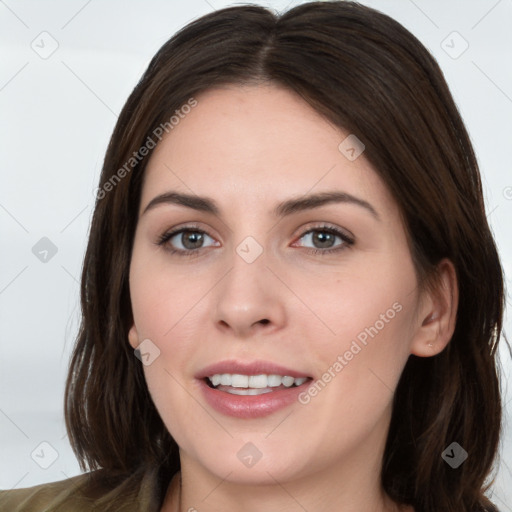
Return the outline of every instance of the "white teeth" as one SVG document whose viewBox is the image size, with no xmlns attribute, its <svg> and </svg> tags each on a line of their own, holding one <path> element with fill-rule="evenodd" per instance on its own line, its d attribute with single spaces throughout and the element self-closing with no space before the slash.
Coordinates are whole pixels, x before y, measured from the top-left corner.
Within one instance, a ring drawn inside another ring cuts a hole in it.
<svg viewBox="0 0 512 512">
<path fill-rule="evenodd" d="M 267 376 L 265 375 L 257 375 L 255 376 L 250 376 L 248 379 L 248 384 L 246 387 L 262 389 L 267 387 Z"/>
<path fill-rule="evenodd" d="M 289 376 L 286 376 L 282 378 L 282 382 L 284 386 L 289 387 L 291 387 L 293 384 L 295 379 L 294 378 Z"/>
<path fill-rule="evenodd" d="M 259 390 L 271 387 L 278 387 L 282 385 L 286 387 L 291 387 L 292 385 L 299 386 L 308 380 L 306 377 L 296 378 L 289 376 L 283 376 L 274 374 L 268 375 L 263 374 L 250 376 L 238 374 L 215 374 L 215 375 L 208 377 L 213 386 L 217 387 L 219 384 L 225 386 L 230 386 L 234 388 L 247 388 L 257 390 Z M 253 393 L 237 392 L 242 390 L 238 390 L 233 394 L 261 394 L 259 393 Z"/>
<path fill-rule="evenodd" d="M 249 377 L 245 375 L 235 374 L 231 376 L 231 385 L 232 387 L 241 388 L 245 388 L 249 387 Z M 250 386 L 253 387 L 255 386 Z"/>
<path fill-rule="evenodd" d="M 268 386 L 273 387 L 277 387 L 281 385 L 281 376 L 277 375 L 269 375 L 267 378 Z"/>
</svg>

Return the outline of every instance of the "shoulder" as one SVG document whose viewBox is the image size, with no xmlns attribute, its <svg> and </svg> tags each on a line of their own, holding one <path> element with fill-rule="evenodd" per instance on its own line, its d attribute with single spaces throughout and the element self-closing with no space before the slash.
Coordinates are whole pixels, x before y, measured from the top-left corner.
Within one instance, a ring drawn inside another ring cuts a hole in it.
<svg viewBox="0 0 512 512">
<path fill-rule="evenodd" d="M 155 512 L 159 511 L 160 489 L 158 485 L 158 476 L 156 470 L 138 470 L 129 475 L 113 474 L 101 469 L 63 480 L 20 489 L 0 490 L 0 512 L 67 512 L 104 511 L 135 512 L 142 511 Z"/>
<path fill-rule="evenodd" d="M 89 483 L 90 475 L 91 474 L 88 473 L 67 479 L 26 488 L 7 490 L 0 490 L 0 511 L 21 512 L 37 512 L 49 510 L 58 510 L 64 506 L 76 505 L 75 510 L 79 511 L 83 509 L 78 507 L 82 506 L 85 511 L 91 504 L 91 499 L 82 493 Z"/>
</svg>

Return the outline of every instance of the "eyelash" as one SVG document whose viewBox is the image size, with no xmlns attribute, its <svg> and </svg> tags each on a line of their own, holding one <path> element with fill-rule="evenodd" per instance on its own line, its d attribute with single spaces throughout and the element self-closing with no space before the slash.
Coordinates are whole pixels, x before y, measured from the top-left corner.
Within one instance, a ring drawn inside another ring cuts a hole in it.
<svg viewBox="0 0 512 512">
<path fill-rule="evenodd" d="M 308 234 L 317 231 L 330 233 L 342 239 L 344 243 L 331 249 L 307 249 L 310 254 L 317 254 L 326 255 L 336 253 L 349 248 L 354 244 L 354 240 L 346 234 L 331 226 L 324 225 L 311 228 L 306 231 L 298 238 L 299 240 Z M 210 237 L 210 235 L 196 226 L 190 225 L 173 231 L 167 232 L 158 237 L 156 245 L 161 246 L 165 244 L 176 235 L 185 232 L 190 232 L 204 234 Z M 187 250 L 175 249 L 169 246 L 164 249 L 177 256 L 192 257 L 199 256 L 200 251 L 206 247 Z"/>
</svg>

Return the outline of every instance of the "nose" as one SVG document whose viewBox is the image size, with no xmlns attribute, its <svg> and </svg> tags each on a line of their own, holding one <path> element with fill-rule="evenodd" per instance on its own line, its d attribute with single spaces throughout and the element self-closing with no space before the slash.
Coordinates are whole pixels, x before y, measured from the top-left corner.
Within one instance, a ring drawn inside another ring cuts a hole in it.
<svg viewBox="0 0 512 512">
<path fill-rule="evenodd" d="M 241 339 L 247 339 L 256 334 L 269 334 L 283 327 L 286 319 L 285 310 L 286 288 L 276 276 L 275 270 L 268 267 L 269 259 L 264 249 L 257 259 L 251 262 L 247 261 L 234 250 L 228 261 L 229 268 L 215 288 L 215 293 L 213 299 L 216 305 L 213 309 L 213 321 L 215 326 L 225 335 Z"/>
</svg>

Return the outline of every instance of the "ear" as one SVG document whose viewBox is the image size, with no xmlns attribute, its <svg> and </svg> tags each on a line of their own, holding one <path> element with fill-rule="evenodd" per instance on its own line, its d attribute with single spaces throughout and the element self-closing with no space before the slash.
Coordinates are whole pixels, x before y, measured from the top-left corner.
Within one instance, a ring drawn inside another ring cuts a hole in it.
<svg viewBox="0 0 512 512">
<path fill-rule="evenodd" d="M 133 349 L 136 349 L 139 345 L 140 344 L 137 330 L 135 326 L 135 324 L 133 324 L 129 331 L 128 335 L 128 339 L 130 344 Z"/>
<path fill-rule="evenodd" d="M 436 355 L 443 351 L 450 341 L 455 329 L 458 303 L 458 286 L 455 268 L 452 262 L 444 258 L 438 265 L 438 274 L 439 278 L 434 291 L 424 291 L 425 295 L 422 299 L 417 318 L 416 332 L 411 347 L 411 353 L 420 357 L 428 357 Z"/>
</svg>

